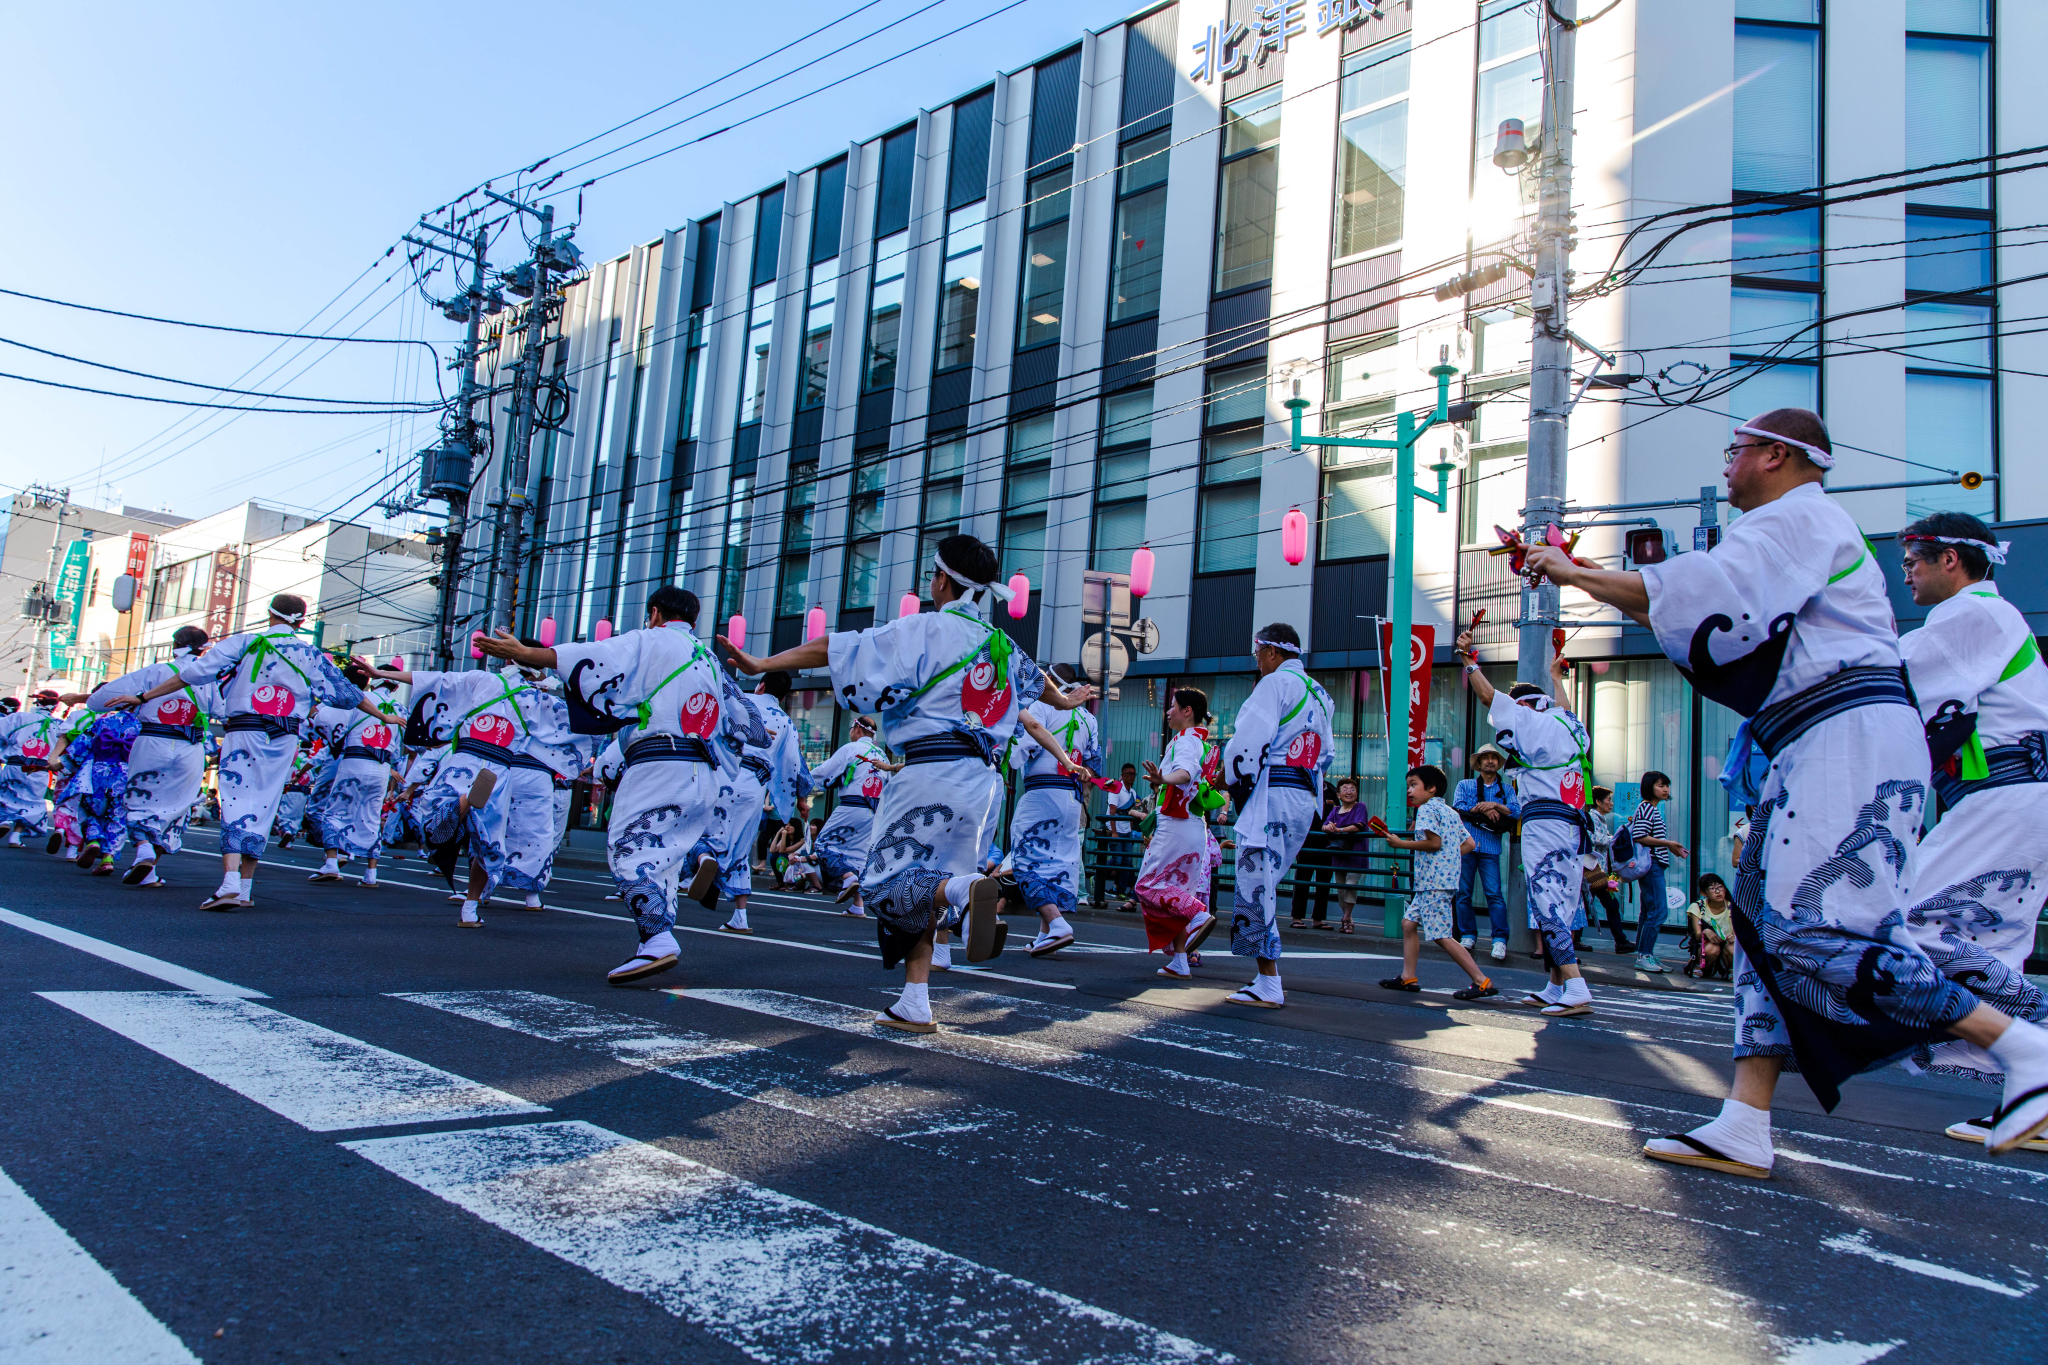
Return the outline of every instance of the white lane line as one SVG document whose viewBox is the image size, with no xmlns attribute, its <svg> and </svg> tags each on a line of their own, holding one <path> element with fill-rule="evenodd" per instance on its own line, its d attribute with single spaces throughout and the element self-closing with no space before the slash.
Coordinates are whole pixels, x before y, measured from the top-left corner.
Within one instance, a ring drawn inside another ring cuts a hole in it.
<svg viewBox="0 0 2048 1365">
<path fill-rule="evenodd" d="M 310 1130 L 319 1132 L 550 1112 L 545 1107 L 246 1000 L 165 992 L 40 992 L 41 996 L 112 1030 Z"/>
<path fill-rule="evenodd" d="M 1857 1255 L 1917 1274 L 2018 1299 L 2029 1295 L 2037 1286 L 2030 1283 L 2018 1288 L 1935 1263 L 1879 1250 L 1868 1244 L 1870 1233 L 1866 1230 L 1822 1240 L 1820 1246 L 1840 1253 Z"/>
<path fill-rule="evenodd" d="M 125 1365 L 198 1365 L 198 1358 L 4 1172 L 0 1170 L 0 1359 L 15 1365 L 89 1365 L 96 1361 L 118 1361 Z"/>
<path fill-rule="evenodd" d="M 552 1122 L 349 1142 L 342 1145 L 418 1187 L 629 1292 L 638 1293 L 761 1361 L 806 1363 L 869 1357 L 979 1361 L 1038 1359 L 1128 1362 L 1231 1360 L 1222 1353 L 983 1265 L 584 1122 Z"/>
<path fill-rule="evenodd" d="M 254 999 L 268 998 L 264 993 L 215 978 L 181 966 L 9 910 L 0 909 L 0 923 L 5 923 L 199 994 Z"/>
<path fill-rule="evenodd" d="M 1904 1339 L 1878 1343 L 1861 1343 L 1838 1338 L 1772 1338 L 1779 1351 L 1778 1365 L 1868 1365 L 1906 1343 Z"/>
</svg>

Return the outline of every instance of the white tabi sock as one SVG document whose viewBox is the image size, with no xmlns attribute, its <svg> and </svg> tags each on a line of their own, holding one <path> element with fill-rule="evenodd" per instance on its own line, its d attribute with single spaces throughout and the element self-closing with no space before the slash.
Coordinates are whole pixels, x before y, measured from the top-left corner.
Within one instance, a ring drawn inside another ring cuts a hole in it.
<svg viewBox="0 0 2048 1365">
<path fill-rule="evenodd" d="M 1183 952 L 1171 954 L 1166 964 L 1166 969 L 1177 974 L 1190 974 L 1190 968 L 1187 954 Z"/>
<path fill-rule="evenodd" d="M 2009 1077 L 2021 1068 L 2038 1069 L 2048 1064 L 2048 1031 L 2020 1020 L 2014 1020 L 2000 1037 L 1986 1049 L 2000 1062 Z"/>
<path fill-rule="evenodd" d="M 969 890 L 976 878 L 970 875 L 963 875 L 949 878 L 945 885 L 945 894 L 948 905 L 956 908 L 964 906 L 968 903 Z"/>
<path fill-rule="evenodd" d="M 1278 972 L 1270 974 L 1263 973 L 1255 975 L 1252 985 L 1253 990 L 1263 998 L 1277 1001 L 1285 998 Z"/>
<path fill-rule="evenodd" d="M 329 855 L 318 870 L 323 874 L 339 874 L 339 863 L 335 857 Z"/>
<path fill-rule="evenodd" d="M 951 965 L 950 944 L 935 944 L 931 964 L 934 969 L 950 969 Z"/>
<path fill-rule="evenodd" d="M 1551 983 L 1535 993 L 1548 1004 L 1560 1003 L 1564 995 L 1564 987 L 1558 983 Z"/>
<path fill-rule="evenodd" d="M 525 899 L 525 903 L 528 907 L 535 908 L 540 908 L 541 904 L 541 895 L 537 892 L 527 892 Z"/>
<path fill-rule="evenodd" d="M 1073 932 L 1070 926 L 1063 916 L 1056 915 L 1048 927 L 1046 932 L 1056 937 L 1069 935 Z"/>
<path fill-rule="evenodd" d="M 373 864 L 367 867 L 362 880 L 362 885 L 375 885 L 377 881 L 377 867 Z"/>
<path fill-rule="evenodd" d="M 135 849 L 133 860 L 135 864 L 153 862 L 156 856 L 156 852 L 152 844 L 145 840 L 138 840 Z"/>
<path fill-rule="evenodd" d="M 931 1022 L 933 1017 L 929 1001 L 927 983 L 906 983 L 893 1011 L 903 1019 L 921 1023 Z"/>
<path fill-rule="evenodd" d="M 240 897 L 245 900 L 253 900 L 254 875 L 243 877 L 237 879 Z"/>
<path fill-rule="evenodd" d="M 1714 1119 L 1690 1132 L 1690 1136 L 1735 1160 L 1768 1169 L 1774 1162 L 1770 1113 L 1730 1098 L 1725 1100 L 1720 1114 Z"/>
<path fill-rule="evenodd" d="M 1568 978 L 1563 987 L 1562 994 L 1559 1002 L 1568 1005 L 1576 1005 L 1590 1002 L 1591 998 L 1590 988 L 1582 977 Z"/>
<path fill-rule="evenodd" d="M 236 874 L 227 874 L 215 893 L 216 897 L 233 897 L 240 895 L 241 885 L 241 879 Z"/>
<path fill-rule="evenodd" d="M 162 879 L 158 875 L 153 865 L 149 873 L 137 884 L 144 886 L 156 885 L 161 883 Z"/>
<path fill-rule="evenodd" d="M 465 899 L 460 907 L 459 918 L 465 921 L 478 919 L 478 902 L 473 899 Z"/>
<path fill-rule="evenodd" d="M 728 921 L 729 926 L 739 929 L 749 928 L 746 909 L 735 907 Z"/>
</svg>

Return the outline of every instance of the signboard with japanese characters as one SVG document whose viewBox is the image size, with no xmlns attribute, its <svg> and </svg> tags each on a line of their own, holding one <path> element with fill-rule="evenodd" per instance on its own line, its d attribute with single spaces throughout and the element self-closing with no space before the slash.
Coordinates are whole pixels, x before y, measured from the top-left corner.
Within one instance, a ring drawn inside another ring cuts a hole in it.
<svg viewBox="0 0 2048 1365">
<path fill-rule="evenodd" d="M 205 628 L 210 638 L 216 640 L 231 632 L 240 576 L 240 556 L 233 548 L 224 547 L 214 553 Z"/>
<path fill-rule="evenodd" d="M 84 605 L 84 595 L 89 558 L 89 542 L 83 538 L 71 541 L 61 565 L 53 596 L 68 607 L 64 622 L 52 626 L 48 639 L 49 668 L 62 669 L 69 666 L 69 655 L 77 639 L 79 619 Z"/>
<path fill-rule="evenodd" d="M 131 532 L 125 569 L 126 573 L 139 581 L 146 578 L 149 564 L 151 537 L 145 533 Z"/>
<path fill-rule="evenodd" d="M 1207 25 L 1190 44 L 1194 62 L 1185 72 L 1191 81 L 1205 84 L 1246 74 L 1254 66 L 1263 67 L 1272 55 L 1286 53 L 1290 39 L 1305 36 L 1309 29 L 1309 0 L 1268 0 L 1253 7 L 1250 20 Z M 1370 20 L 1386 18 L 1382 0 L 1314 0 L 1314 32 L 1318 38 L 1359 28 Z"/>
</svg>

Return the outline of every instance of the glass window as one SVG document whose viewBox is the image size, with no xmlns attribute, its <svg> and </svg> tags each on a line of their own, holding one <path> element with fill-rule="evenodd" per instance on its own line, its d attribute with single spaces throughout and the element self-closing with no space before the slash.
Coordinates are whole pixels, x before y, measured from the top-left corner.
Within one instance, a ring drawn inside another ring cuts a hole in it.
<svg viewBox="0 0 2048 1365">
<path fill-rule="evenodd" d="M 1988 290 L 1992 280 L 1992 230 L 1989 221 L 1910 213 L 1906 217 L 1907 254 L 1906 287 L 1910 293 L 1945 293 Z"/>
<path fill-rule="evenodd" d="M 929 531 L 937 528 L 950 535 L 956 529 L 961 512 L 966 441 L 957 438 L 938 442 L 927 453 L 920 524 Z"/>
<path fill-rule="evenodd" d="M 1341 124 L 1336 256 L 1347 257 L 1395 246 L 1403 240 L 1404 226 L 1408 104 L 1404 98 L 1369 111 L 1346 117 Z"/>
<path fill-rule="evenodd" d="M 1052 414 L 1041 414 L 1018 421 L 1011 427 L 1004 495 L 1002 533 L 1002 571 L 1006 576 L 1022 571 L 1036 584 L 1041 584 L 1055 437 L 1055 422 Z"/>
<path fill-rule="evenodd" d="M 1540 5 L 1533 0 L 1492 0 L 1482 8 L 1474 128 L 1473 216 L 1476 228 L 1487 241 L 1514 229 L 1521 214 L 1533 207 L 1536 184 L 1534 159 L 1520 172 L 1504 171 L 1491 163 L 1500 124 L 1509 118 L 1521 120 L 1532 152 L 1542 141 L 1542 59 L 1537 49 L 1541 26 Z"/>
<path fill-rule="evenodd" d="M 883 508 L 888 459 L 886 452 L 875 452 L 856 465 L 852 475 L 849 509 L 849 533 L 856 537 L 880 534 L 883 529 Z"/>
<path fill-rule="evenodd" d="M 1215 289 L 1218 293 L 1262 283 L 1271 278 L 1277 196 L 1277 146 L 1281 126 L 1282 86 L 1275 85 L 1226 106 Z"/>
<path fill-rule="evenodd" d="M 1514 529 L 1522 524 L 1521 510 L 1525 499 L 1526 441 L 1513 441 L 1473 447 L 1470 465 L 1462 478 L 1460 494 L 1462 544 L 1495 546 L 1499 544 L 1494 526 Z M 1526 407 L 1520 404 L 1525 424 Z"/>
<path fill-rule="evenodd" d="M 809 273 L 809 291 L 803 346 L 803 374 L 798 403 L 803 408 L 818 406 L 825 401 L 829 374 L 839 263 L 836 257 L 812 266 Z"/>
<path fill-rule="evenodd" d="M 1906 27 L 1908 31 L 1957 34 L 1985 37 L 1990 35 L 1989 0 L 1906 0 Z M 1743 0 L 1752 4 L 1758 0 Z"/>
<path fill-rule="evenodd" d="M 868 320 L 868 353 L 865 389 L 873 390 L 893 387 L 899 348 L 909 234 L 907 230 L 882 239 L 875 245 L 875 265 Z"/>
<path fill-rule="evenodd" d="M 1004 517 L 1000 572 L 1006 578 L 1020 572 L 1026 575 L 1034 589 L 1043 589 L 1043 581 L 1047 518 L 1043 512 L 1024 516 Z"/>
<path fill-rule="evenodd" d="M 1111 395 L 1104 399 L 1102 422 L 1103 429 L 1101 444 L 1105 448 L 1149 442 L 1153 409 L 1153 389 L 1147 388 Z"/>
<path fill-rule="evenodd" d="M 1819 296 L 1811 293 L 1738 288 L 1732 290 L 1730 351 L 1740 354 L 1769 354 L 1775 357 L 1802 358 L 1818 355 Z"/>
<path fill-rule="evenodd" d="M 1120 199 L 1117 210 L 1116 241 L 1113 264 L 1110 319 L 1113 323 L 1158 312 L 1167 196 L 1166 180 L 1170 134 L 1163 132 L 1135 141 L 1124 148 L 1119 183 Z"/>
<path fill-rule="evenodd" d="M 1068 167 L 1033 180 L 1028 187 L 1027 228 L 1018 346 L 1025 347 L 1058 341 L 1063 314 L 1072 169 Z"/>
<path fill-rule="evenodd" d="M 1811 188 L 1819 182 L 1818 145 L 1818 32 L 1737 24 L 1735 38 L 1735 73 L 1739 83 L 1734 93 L 1734 187 L 1739 191 L 1779 191 Z"/>
<path fill-rule="evenodd" d="M 937 369 L 945 369 L 972 364 L 975 352 L 975 329 L 981 282 L 985 200 L 952 212 L 948 218 L 944 275 L 942 287 Z"/>
<path fill-rule="evenodd" d="M 1730 429 L 1754 416 L 1782 407 L 1800 407 L 1819 412 L 1819 370 L 1817 366 L 1794 363 L 1782 363 L 1753 369 L 1726 397 L 1726 410 L 1734 415 L 1730 420 Z"/>
<path fill-rule="evenodd" d="M 1258 478 L 1262 465 L 1263 436 L 1261 431 L 1255 429 L 1237 432 L 1217 434 L 1206 438 L 1203 468 L 1203 483 L 1216 483 Z"/>
<path fill-rule="evenodd" d="M 1820 0 L 1736 0 L 1735 17 L 1739 19 L 1756 19 L 1803 23 L 1820 23 L 1819 6 Z"/>
<path fill-rule="evenodd" d="M 1990 379 L 1908 372 L 1906 376 L 1905 453 L 1907 458 L 1939 467 L 1987 472 L 1996 467 L 1993 437 L 1993 383 Z M 1996 511 L 1992 485 L 1988 484 L 1974 491 L 1954 485 L 1909 490 L 1907 506 L 1909 517 L 1919 517 L 1941 510 L 1959 510 L 1990 519 Z"/>
<path fill-rule="evenodd" d="M 1255 568 L 1259 514 L 1260 489 L 1257 481 L 1202 489 L 1199 515 L 1201 526 L 1196 569 L 1198 573 L 1225 572 Z"/>
<path fill-rule="evenodd" d="M 1986 155 L 1989 149 L 1989 45 L 1978 42 L 1909 37 L 1906 42 L 1906 165 L 1919 167 Z M 1980 179 L 1912 191 L 1915 202 L 1969 208 L 1989 208 L 1989 179 Z"/>
<path fill-rule="evenodd" d="M 799 463 L 792 467 L 790 478 L 790 494 L 783 546 L 787 552 L 808 551 L 812 546 L 816 500 L 817 463 L 813 460 Z"/>
<path fill-rule="evenodd" d="M 772 282 L 754 287 L 752 292 L 747 342 L 748 354 L 744 401 L 741 420 L 743 424 L 758 422 L 762 419 L 770 371 L 770 353 L 777 286 Z"/>
<path fill-rule="evenodd" d="M 1096 515 L 1092 567 L 1101 571 L 1129 573 L 1133 554 L 1145 541 L 1146 502 L 1143 497 L 1099 504 Z"/>
<path fill-rule="evenodd" d="M 776 614 L 783 617 L 803 615 L 808 605 L 808 579 L 809 559 L 807 555 L 791 555 L 785 557 L 782 564 L 781 585 L 777 601 Z"/>
<path fill-rule="evenodd" d="M 1525 370 L 1530 368 L 1533 332 L 1531 319 L 1511 307 L 1502 307 L 1478 315 L 1474 320 L 1475 344 L 1475 373 L 1496 373 Z"/>
<path fill-rule="evenodd" d="M 703 391 L 707 369 L 706 363 L 707 309 L 691 313 L 688 326 L 688 345 L 683 395 L 684 406 L 679 427 L 681 441 L 700 440 L 703 411 Z"/>
<path fill-rule="evenodd" d="M 1205 425 L 1215 427 L 1242 421 L 1263 420 L 1266 415 L 1265 390 L 1266 366 L 1261 362 L 1213 371 L 1208 375 L 1207 411 Z"/>
<path fill-rule="evenodd" d="M 1144 494 L 1149 472 L 1150 453 L 1148 448 L 1102 457 L 1098 464 L 1098 471 L 1100 496 L 1104 501 L 1123 499 Z"/>
<path fill-rule="evenodd" d="M 1332 348 L 1327 365 L 1327 401 L 1331 404 L 1348 404 L 1392 393 L 1395 389 L 1395 357 L 1388 353 L 1396 342 L 1396 335 L 1390 332 L 1356 344 Z"/>
<path fill-rule="evenodd" d="M 1323 477 L 1323 518 L 1319 536 L 1319 559 L 1333 561 L 1389 554 L 1391 545 L 1392 507 L 1391 461 L 1380 460 L 1327 470 Z M 1344 449 L 1343 455 L 1363 455 L 1369 452 Z"/>
<path fill-rule="evenodd" d="M 1482 64 L 1513 55 L 1537 46 L 1540 38 L 1541 18 L 1539 0 L 1488 0 L 1482 8 L 1480 36 L 1480 60 Z"/>
<path fill-rule="evenodd" d="M 1989 307 L 1941 302 L 1916 304 L 1904 310 L 1908 336 L 1901 348 L 1909 367 L 1989 371 L 1992 365 L 1993 310 Z"/>
<path fill-rule="evenodd" d="M 1746 205 L 1744 210 L 1752 214 L 1731 221 L 1732 269 L 1733 274 L 1818 284 L 1820 280 L 1820 210 L 1816 207 L 1777 213 L 1755 212 L 1765 205 Z"/>
<path fill-rule="evenodd" d="M 842 606 L 848 610 L 874 609 L 882 543 L 877 539 L 857 542 L 850 545 L 847 552 Z"/>
</svg>

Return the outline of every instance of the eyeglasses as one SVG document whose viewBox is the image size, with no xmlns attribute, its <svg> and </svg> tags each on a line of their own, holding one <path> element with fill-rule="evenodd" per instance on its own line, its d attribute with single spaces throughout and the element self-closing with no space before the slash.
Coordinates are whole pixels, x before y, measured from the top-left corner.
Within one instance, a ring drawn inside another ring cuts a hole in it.
<svg viewBox="0 0 2048 1365">
<path fill-rule="evenodd" d="M 1746 450 L 1765 448 L 1780 442 L 1739 442 L 1725 447 L 1723 452 L 1724 458 L 1724 466 L 1734 463 Z"/>
</svg>

